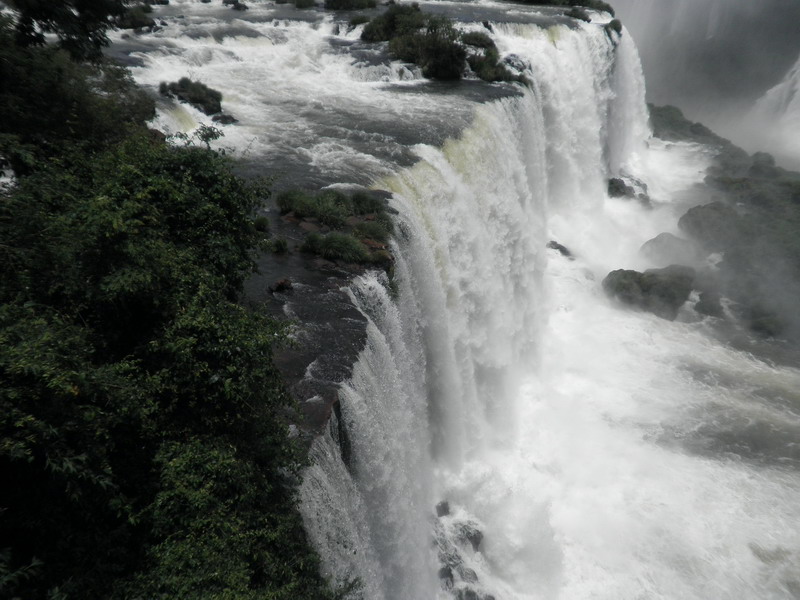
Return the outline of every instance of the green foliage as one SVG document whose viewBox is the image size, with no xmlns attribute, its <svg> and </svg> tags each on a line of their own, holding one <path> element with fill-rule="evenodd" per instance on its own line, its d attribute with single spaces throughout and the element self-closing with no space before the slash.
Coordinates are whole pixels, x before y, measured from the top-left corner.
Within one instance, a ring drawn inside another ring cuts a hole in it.
<svg viewBox="0 0 800 600">
<path fill-rule="evenodd" d="M 566 16 L 580 20 L 588 23 L 592 21 L 588 14 L 587 11 L 582 8 L 578 7 L 573 7 L 564 13 Z"/>
<path fill-rule="evenodd" d="M 204 84 L 200 82 L 193 81 L 187 77 L 183 77 L 177 82 L 166 83 L 162 81 L 159 87 L 159 91 L 162 95 L 173 96 L 196 107 L 207 115 L 211 115 L 221 111 L 222 94 L 218 91 L 210 88 Z"/>
<path fill-rule="evenodd" d="M 361 238 L 365 238 L 377 241 L 378 242 L 384 242 L 388 241 L 390 234 L 390 230 L 383 221 L 365 221 L 356 225 L 353 230 L 354 235 Z"/>
<path fill-rule="evenodd" d="M 376 0 L 325 0 L 325 8 L 331 10 L 358 10 L 371 8 L 375 8 L 376 4 Z"/>
<path fill-rule="evenodd" d="M 606 12 L 614 16 L 615 12 L 612 6 L 603 0 L 513 0 L 524 4 L 541 6 L 546 5 L 560 6 L 583 7 L 603 12 Z"/>
<path fill-rule="evenodd" d="M 338 232 L 332 232 L 324 236 L 314 233 L 309 234 L 301 247 L 301 251 L 319 255 L 329 260 L 340 260 L 351 263 L 366 264 L 371 262 L 371 256 L 365 245 L 351 235 Z"/>
<path fill-rule="evenodd" d="M 114 19 L 123 15 L 126 9 L 126 3 L 122 0 L 7 0 L 6 4 L 10 6 L 16 44 L 23 46 L 44 45 L 47 33 L 53 33 L 58 37 L 59 45 L 75 58 L 97 60 L 101 59 L 102 48 L 108 45 L 107 30 L 113 26 Z M 3 41 L 0 46 L 7 42 Z"/>
<path fill-rule="evenodd" d="M 389 41 L 389 51 L 395 57 L 401 60 L 418 64 L 425 76 L 433 79 L 452 80 L 460 79 L 468 62 L 471 68 L 479 78 L 489 82 L 508 81 L 524 81 L 513 74 L 502 64 L 496 46 L 489 36 L 482 32 L 459 33 L 450 20 L 443 16 L 423 13 L 416 3 L 411 5 L 392 5 L 382 14 L 372 19 L 365 27 L 361 37 L 366 41 Z"/>
<path fill-rule="evenodd" d="M 428 16 L 425 31 L 416 31 L 400 35 L 390 40 L 389 49 L 394 56 L 402 60 L 418 64 L 426 77 L 447 80 L 459 79 L 464 69 L 465 61 L 467 56 L 463 46 L 459 42 L 460 35 L 447 18 L 439 15 Z"/>
<path fill-rule="evenodd" d="M 299 218 L 315 218 L 322 224 L 335 229 L 343 227 L 348 217 L 356 215 L 375 214 L 384 214 L 386 209 L 382 201 L 365 192 L 356 192 L 350 196 L 335 190 L 325 190 L 315 195 L 299 190 L 289 190 L 281 193 L 277 196 L 276 203 L 282 215 L 291 212 Z"/>
<path fill-rule="evenodd" d="M 496 48 L 496 46 L 492 39 L 485 33 L 477 31 L 471 31 L 469 32 L 462 33 L 461 40 L 466 45 L 484 49 L 489 49 Z"/>
<path fill-rule="evenodd" d="M 269 231 L 269 219 L 265 216 L 261 215 L 254 218 L 254 226 L 256 230 L 263 233 Z"/>
<path fill-rule="evenodd" d="M 467 60 L 474 73 L 482 80 L 490 82 L 499 82 L 503 81 L 507 82 L 518 81 L 524 83 L 524 79 L 513 74 L 504 65 L 500 64 L 498 52 L 495 48 L 490 47 L 486 49 L 481 53 L 475 54 L 468 56 Z"/>
<path fill-rule="evenodd" d="M 287 254 L 289 249 L 287 239 L 280 237 L 282 238 L 274 238 L 271 242 L 271 247 L 273 252 L 277 254 Z"/>
<path fill-rule="evenodd" d="M 283 337 L 282 330 L 263 315 L 235 303 L 254 266 L 252 249 L 263 236 L 251 217 L 269 192 L 261 182 L 245 183 L 232 174 L 230 161 L 207 146 L 219 133 L 211 127 L 174 148 L 147 131 L 142 122 L 153 109 L 142 110 L 128 77 L 116 67 L 79 65 L 57 48 L 22 47 L 0 44 L 0 102 L 12 118 L 0 124 L 1 151 L 17 175 L 16 183 L 0 192 L 0 477 L 15 484 L 0 487 L 0 596 L 42 598 L 258 598 L 319 600 L 332 597 L 318 573 L 317 559 L 308 546 L 287 475 L 296 474 L 303 457 L 288 438 L 286 418 L 292 407 L 272 362 L 272 345 Z M 8 21 L 4 21 L 0 34 L 9 40 Z"/>
<path fill-rule="evenodd" d="M 138 29 L 152 27 L 155 25 L 155 21 L 149 15 L 152 11 L 152 7 L 148 4 L 141 4 L 128 7 L 124 13 L 119 17 L 115 21 L 116 26 L 122 29 Z"/>
<path fill-rule="evenodd" d="M 74 62 L 66 52 L 53 47 L 21 47 L 14 44 L 14 32 L 8 19 L 0 15 L 0 115 L 0 169 L 3 158 L 17 175 L 24 175 L 47 163 L 48 159 L 65 151 L 65 147 L 80 146 L 94 151 L 123 139 L 131 128 L 154 116 L 154 104 L 146 95 L 135 87 L 128 73 L 120 67 L 105 63 L 86 65 Z"/>
<path fill-rule="evenodd" d="M 371 19 L 365 15 L 355 15 L 350 19 L 349 24 L 350 27 L 353 28 L 359 25 L 368 23 Z"/>
<path fill-rule="evenodd" d="M 427 17 L 420 9 L 417 3 L 410 4 L 391 4 L 384 13 L 372 19 L 365 27 L 360 38 L 368 42 L 388 41 L 396 37 L 414 33 L 427 25 Z"/>
<path fill-rule="evenodd" d="M 608 23 L 604 27 L 605 31 L 610 34 L 612 31 L 618 35 L 622 35 L 623 31 L 623 27 L 621 21 L 618 19 L 614 19 Z"/>
<path fill-rule="evenodd" d="M 384 202 L 375 196 L 362 191 L 356 191 L 350 198 L 351 208 L 352 214 L 356 215 L 377 214 L 381 214 L 385 212 L 386 208 Z"/>
</svg>

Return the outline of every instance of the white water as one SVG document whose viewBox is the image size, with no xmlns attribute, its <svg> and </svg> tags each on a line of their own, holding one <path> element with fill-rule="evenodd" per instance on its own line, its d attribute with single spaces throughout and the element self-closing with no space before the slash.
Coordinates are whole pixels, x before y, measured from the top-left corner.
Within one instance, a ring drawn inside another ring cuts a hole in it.
<svg viewBox="0 0 800 600">
<path fill-rule="evenodd" d="M 342 420 L 353 454 L 347 467 L 338 454 L 338 421 L 315 444 L 301 493 L 306 528 L 332 581 L 361 578 L 364 600 L 449 600 L 455 597 L 504 600 L 785 599 L 800 595 L 800 484 L 795 447 L 800 437 L 800 371 L 768 364 L 713 340 L 709 323 L 696 321 L 689 307 L 675 324 L 614 306 L 603 296 L 599 283 L 610 269 L 651 267 L 637 249 L 662 231 L 673 231 L 709 161 L 703 148 L 648 141 L 643 82 L 635 48 L 627 32 L 616 49 L 598 25 L 542 29 L 533 25 L 494 24 L 494 37 L 502 54 L 514 53 L 530 63 L 533 88 L 523 95 L 476 103 L 452 94 L 433 94 L 400 65 L 378 66 L 347 45 L 359 36 L 312 12 L 311 23 L 265 17 L 270 7 L 255 6 L 238 26 L 252 31 L 215 40 L 209 33 L 222 24 L 220 7 L 172 0 L 186 19 L 171 18 L 152 46 L 142 51 L 136 79 L 148 85 L 190 74 L 225 93 L 224 109 L 241 120 L 223 141 L 307 181 L 368 182 L 393 192 L 398 215 L 395 300 L 384 276 L 369 272 L 350 288 L 354 303 L 369 317 L 368 342 L 341 394 Z M 648 182 L 654 210 L 605 196 L 607 176 L 624 172 Z M 183 130 L 208 119 L 184 104 L 161 112 L 161 125 Z M 446 142 L 405 147 L 403 139 L 437 140 L 443 130 L 461 132 Z M 553 238 L 575 253 L 572 261 L 544 247 Z M 448 591 L 437 573 L 445 562 L 451 566 L 454 589 Z M 433 507 L 447 499 L 451 514 L 438 518 Z M 467 537 L 478 529 L 484 535 L 476 551 Z"/>
<path fill-rule="evenodd" d="M 354 287 L 357 302 L 375 325 L 342 404 L 345 422 L 357 442 L 353 478 L 370 504 L 362 521 L 377 539 L 369 556 L 381 564 L 377 580 L 352 560 L 349 573 L 362 575 L 370 590 L 365 598 L 445 598 L 467 590 L 504 599 L 723 599 L 796 597 L 800 581 L 798 532 L 800 477 L 778 464 L 749 464 L 731 453 L 701 450 L 703 436 L 718 433 L 748 434 L 741 422 L 756 422 L 800 432 L 797 397 L 800 372 L 772 367 L 712 341 L 698 323 L 672 323 L 610 305 L 598 284 L 611 268 L 651 266 L 636 252 L 641 244 L 664 230 L 676 231 L 680 194 L 702 178 L 708 159 L 701 148 L 652 142 L 644 148 L 643 88 L 632 45 L 621 46 L 615 71 L 610 46 L 600 35 L 500 25 L 496 36 L 500 47 L 532 61 L 536 93 L 483 106 L 468 131 L 442 149 L 419 147 L 420 164 L 380 183 L 394 192 L 404 234 L 397 243 L 399 299 L 391 305 L 376 277 L 364 276 Z M 657 208 L 652 211 L 604 196 L 607 167 L 616 164 L 649 181 Z M 455 590 L 447 593 L 436 579 L 431 539 L 442 561 L 453 564 Z M 763 386 L 794 400 L 793 412 L 769 405 L 752 387 Z M 552 237 L 577 253 L 574 262 L 543 248 Z M 328 565 L 342 565 L 337 549 L 316 537 Z M 463 532 L 473 526 L 485 536 L 476 553 Z M 310 514 L 324 514 L 312 493 L 303 495 Z M 452 514 L 437 519 L 432 507 L 445 498 Z"/>
<path fill-rule="evenodd" d="M 776 153 L 781 163 L 791 166 L 800 166 L 800 55 L 797 61 L 780 83 L 766 92 L 756 103 L 748 118 L 754 132 L 758 131 L 765 138 L 764 145 Z"/>
</svg>

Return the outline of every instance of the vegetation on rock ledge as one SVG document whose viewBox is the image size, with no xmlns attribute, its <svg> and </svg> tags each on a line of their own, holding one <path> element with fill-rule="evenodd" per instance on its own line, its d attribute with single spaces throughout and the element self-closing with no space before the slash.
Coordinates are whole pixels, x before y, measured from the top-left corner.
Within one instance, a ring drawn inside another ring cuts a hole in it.
<svg viewBox="0 0 800 600">
<path fill-rule="evenodd" d="M 416 3 L 410 5 L 404 4 L 393 4 L 382 14 L 374 18 L 366 24 L 361 36 L 364 41 L 372 42 L 389 41 L 389 52 L 398 59 L 419 65 L 426 77 L 444 80 L 456 80 L 462 77 L 468 64 L 476 76 L 489 82 L 508 81 L 524 82 L 523 78 L 515 75 L 500 62 L 499 54 L 493 42 L 486 34 L 479 32 L 459 32 L 447 17 L 423 13 Z"/>
</svg>

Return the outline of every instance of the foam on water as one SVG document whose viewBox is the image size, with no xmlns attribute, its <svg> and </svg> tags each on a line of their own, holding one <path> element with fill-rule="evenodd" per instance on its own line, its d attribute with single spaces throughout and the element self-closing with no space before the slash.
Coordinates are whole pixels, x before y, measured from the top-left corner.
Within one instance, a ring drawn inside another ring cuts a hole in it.
<svg viewBox="0 0 800 600">
<path fill-rule="evenodd" d="M 317 439 L 301 490 L 301 507 L 310 539 L 319 551 L 325 574 L 337 582 L 360 578 L 365 600 L 484 598 L 503 600 L 693 599 L 794 598 L 800 593 L 799 503 L 800 371 L 770 364 L 717 342 L 688 306 L 675 323 L 616 307 L 602 293 L 600 281 L 611 269 L 652 267 L 638 251 L 643 242 L 664 231 L 677 233 L 677 220 L 686 206 L 699 201 L 692 186 L 702 180 L 709 158 L 704 148 L 649 139 L 641 69 L 631 35 L 606 34 L 602 23 L 540 26 L 528 8 L 517 9 L 521 23 L 492 22 L 492 35 L 501 53 L 527 64 L 531 88 L 490 101 L 469 101 L 467 83 L 455 91 L 422 83 L 413 69 L 385 60 L 329 17 L 314 13 L 299 21 L 276 16 L 271 5 L 255 5 L 246 19 L 221 22 L 221 9 L 193 1 L 173 0 L 175 16 L 139 54 L 135 77 L 148 86 L 190 75 L 223 92 L 225 110 L 240 119 L 223 140 L 267 166 L 330 181 L 370 183 L 392 192 L 397 218 L 395 282 L 373 271 L 357 278 L 350 289 L 353 302 L 369 319 L 367 344 L 341 394 L 340 412 L 331 419 L 329 435 Z M 648 184 L 654 208 L 606 196 L 608 176 L 635 176 Z M 189 106 L 162 107 L 160 125 L 183 131 L 210 119 Z M 545 247 L 553 239 L 572 250 L 573 261 Z M 472 11 L 460 3 L 432 3 L 436 10 Z M 450 511 L 438 517 L 434 507 L 446 499 Z"/>
<path fill-rule="evenodd" d="M 344 421 L 353 433 L 375 439 L 375 445 L 360 458 L 372 467 L 353 470 L 355 487 L 382 501 L 366 513 L 364 526 L 394 540 L 388 552 L 384 541 L 372 547 L 391 583 L 384 581 L 382 598 L 447 598 L 468 591 L 501 599 L 790 598 L 798 591 L 798 473 L 790 447 L 800 431 L 796 370 L 774 367 L 711 339 L 702 324 L 666 321 L 615 307 L 601 292 L 600 281 L 612 268 L 652 266 L 637 252 L 642 243 L 664 231 L 677 232 L 677 220 L 710 161 L 705 148 L 644 139 L 643 87 L 634 48 L 616 49 L 592 27 L 580 31 L 497 24 L 497 45 L 530 61 L 535 90 L 522 98 L 497 102 L 478 109 L 472 128 L 442 148 L 419 147 L 420 163 L 381 184 L 394 192 L 401 233 L 396 243 L 398 296 L 390 321 L 373 303 L 358 302 L 367 315 L 382 314 L 369 334 L 395 348 L 407 362 L 389 370 L 388 355 L 376 363 L 371 347 L 361 357 L 375 379 L 356 377 L 343 398 Z M 605 178 L 618 169 L 647 181 L 655 208 L 606 197 Z M 746 427 L 756 422 L 785 435 L 764 460 L 754 460 L 742 447 L 760 443 Z M 445 571 L 437 584 L 426 564 L 431 537 Z M 543 248 L 548 239 L 558 239 L 575 253 L 574 261 Z M 436 518 L 432 505 L 447 499 L 450 513 Z M 377 289 L 379 281 L 366 277 L 354 289 Z M 430 446 L 430 457 L 416 453 Z"/>
</svg>

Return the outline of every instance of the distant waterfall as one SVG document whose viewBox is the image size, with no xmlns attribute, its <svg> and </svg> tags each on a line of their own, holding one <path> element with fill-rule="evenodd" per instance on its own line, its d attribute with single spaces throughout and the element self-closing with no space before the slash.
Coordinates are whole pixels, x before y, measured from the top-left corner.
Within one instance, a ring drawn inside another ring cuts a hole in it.
<svg viewBox="0 0 800 600">
<path fill-rule="evenodd" d="M 779 84 L 767 91 L 767 93 L 757 101 L 750 115 L 750 119 L 756 131 L 767 132 L 766 147 L 776 154 L 791 166 L 800 165 L 800 56 L 798 60 Z"/>
</svg>

